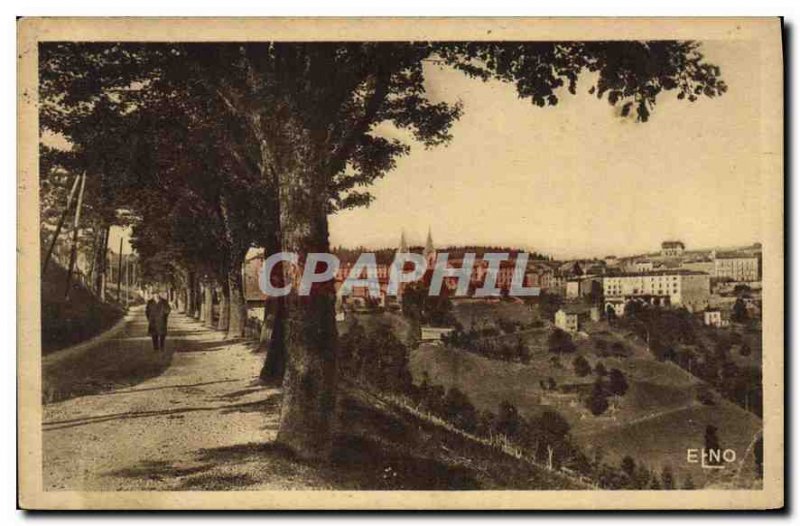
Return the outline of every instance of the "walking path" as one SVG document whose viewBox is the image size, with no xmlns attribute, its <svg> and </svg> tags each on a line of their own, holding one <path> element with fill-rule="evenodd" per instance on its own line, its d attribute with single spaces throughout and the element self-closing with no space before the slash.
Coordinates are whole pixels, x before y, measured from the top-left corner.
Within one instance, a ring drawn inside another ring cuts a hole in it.
<svg viewBox="0 0 800 526">
<path fill-rule="evenodd" d="M 280 391 L 262 386 L 255 382 L 264 356 L 252 352 L 252 343 L 227 343 L 220 334 L 183 315 L 175 314 L 170 319 L 170 335 L 166 352 L 172 353 L 171 365 L 160 375 L 133 386 L 45 405 L 43 418 L 44 486 L 48 490 L 245 489 L 280 489 L 325 486 L 311 473 L 299 477 L 295 466 L 271 449 L 279 420 Z M 118 353 L 122 359 L 132 352 L 153 353 L 142 314 L 139 310 L 120 336 L 99 342 L 111 353 Z"/>
</svg>

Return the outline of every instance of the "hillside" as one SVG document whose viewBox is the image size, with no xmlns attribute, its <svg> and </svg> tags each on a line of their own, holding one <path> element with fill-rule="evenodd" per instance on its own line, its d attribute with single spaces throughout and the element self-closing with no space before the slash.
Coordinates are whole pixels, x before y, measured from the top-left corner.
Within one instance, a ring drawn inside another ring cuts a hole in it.
<svg viewBox="0 0 800 526">
<path fill-rule="evenodd" d="M 89 290 L 80 283 L 73 280 L 72 289 L 68 301 L 64 297 L 67 271 L 55 261 L 51 261 L 46 272 L 42 277 L 41 292 L 42 353 L 47 354 L 89 339 L 113 326 L 123 315 L 122 309 L 114 305 L 100 302 Z"/>
<path fill-rule="evenodd" d="M 612 408 L 600 416 L 593 416 L 586 408 L 581 398 L 581 392 L 588 392 L 595 378 L 593 373 L 581 379 L 575 375 L 570 364 L 573 357 L 580 353 L 594 366 L 600 359 L 581 350 L 572 355 L 562 357 L 562 367 L 551 364 L 549 353 L 535 352 L 529 365 L 488 359 L 470 352 L 434 345 L 423 345 L 412 352 L 410 366 L 415 382 L 421 382 L 426 375 L 431 382 L 448 388 L 454 386 L 468 395 L 473 404 L 481 410 L 496 411 L 501 402 L 510 401 L 524 417 L 534 417 L 546 408 L 556 409 L 570 423 L 572 435 L 590 457 L 597 453 L 612 465 L 617 465 L 626 454 L 632 456 L 636 462 L 657 470 L 669 465 L 680 480 L 691 470 L 696 485 L 713 483 L 699 467 L 686 465 L 686 448 L 703 447 L 704 429 L 709 424 L 717 427 L 721 445 L 735 449 L 742 458 L 756 433 L 761 429 L 761 419 L 722 399 L 710 407 L 697 402 L 697 391 L 700 381 L 673 364 L 640 357 L 620 358 L 602 357 L 605 368 L 618 368 L 626 375 L 629 386 L 626 396 L 611 399 Z M 539 383 L 551 376 L 560 388 L 554 391 L 543 390 Z"/>
</svg>

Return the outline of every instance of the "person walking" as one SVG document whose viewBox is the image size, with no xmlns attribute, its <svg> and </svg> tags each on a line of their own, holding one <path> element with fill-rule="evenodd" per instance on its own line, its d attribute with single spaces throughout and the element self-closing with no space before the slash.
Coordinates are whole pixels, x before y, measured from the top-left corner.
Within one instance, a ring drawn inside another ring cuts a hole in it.
<svg viewBox="0 0 800 526">
<path fill-rule="evenodd" d="M 153 350 L 156 351 L 159 349 L 159 339 L 156 330 L 156 322 L 155 311 L 157 308 L 157 303 L 151 295 L 146 304 L 145 314 L 148 321 L 148 332 L 152 339 Z"/>
<path fill-rule="evenodd" d="M 158 301 L 152 299 L 148 301 L 146 308 L 146 314 L 149 324 L 149 332 L 151 336 L 153 344 L 153 349 L 159 351 L 164 351 L 168 325 L 168 317 L 171 311 L 169 303 L 160 293 Z"/>
</svg>

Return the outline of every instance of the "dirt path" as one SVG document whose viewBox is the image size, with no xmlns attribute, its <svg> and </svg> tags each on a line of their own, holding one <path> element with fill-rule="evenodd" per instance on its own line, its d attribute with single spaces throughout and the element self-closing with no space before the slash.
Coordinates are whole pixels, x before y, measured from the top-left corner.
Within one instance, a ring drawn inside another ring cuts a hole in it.
<svg viewBox="0 0 800 526">
<path fill-rule="evenodd" d="M 170 320 L 172 339 L 168 341 L 167 352 L 173 353 L 171 364 L 162 374 L 133 386 L 45 405 L 43 428 L 44 474 L 45 490 L 208 489 L 304 488 L 326 486 L 311 473 L 303 475 L 282 456 L 270 453 L 270 444 L 276 435 L 280 397 L 279 390 L 261 386 L 255 382 L 264 356 L 253 353 L 251 344 L 224 342 L 221 334 L 201 326 L 199 322 L 181 315 L 173 315 Z M 117 353 L 123 340 L 127 354 L 136 345 L 136 352 L 153 353 L 142 320 L 135 319 L 122 337 L 103 343 L 109 353 Z"/>
</svg>

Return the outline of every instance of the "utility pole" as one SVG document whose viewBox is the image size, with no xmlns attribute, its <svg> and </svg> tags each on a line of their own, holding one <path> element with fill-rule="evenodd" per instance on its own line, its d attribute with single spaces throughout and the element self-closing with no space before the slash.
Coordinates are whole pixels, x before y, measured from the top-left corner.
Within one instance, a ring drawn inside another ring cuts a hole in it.
<svg viewBox="0 0 800 526">
<path fill-rule="evenodd" d="M 81 177 L 81 182 L 75 214 L 74 220 L 72 245 L 70 255 L 70 259 L 66 282 L 65 299 L 68 299 L 70 291 L 72 275 L 76 261 L 77 255 L 77 247 L 81 213 L 85 184 L 86 175 L 85 171 Z"/>
<path fill-rule="evenodd" d="M 42 275 L 46 272 L 54 247 L 62 229 L 63 225 L 70 210 L 72 201 L 78 186 L 78 183 L 82 176 L 76 176 L 69 194 L 67 200 L 65 208 L 60 218 L 50 243 L 42 267 Z"/>
<path fill-rule="evenodd" d="M 122 304 L 121 289 L 122 265 L 123 236 L 120 237 L 119 251 L 118 264 L 117 287 L 117 301 Z"/>
<path fill-rule="evenodd" d="M 129 302 L 130 284 L 131 286 L 130 273 L 130 259 L 129 257 L 125 259 L 125 280 L 126 284 L 125 295 L 125 304 L 127 308 Z"/>
</svg>

